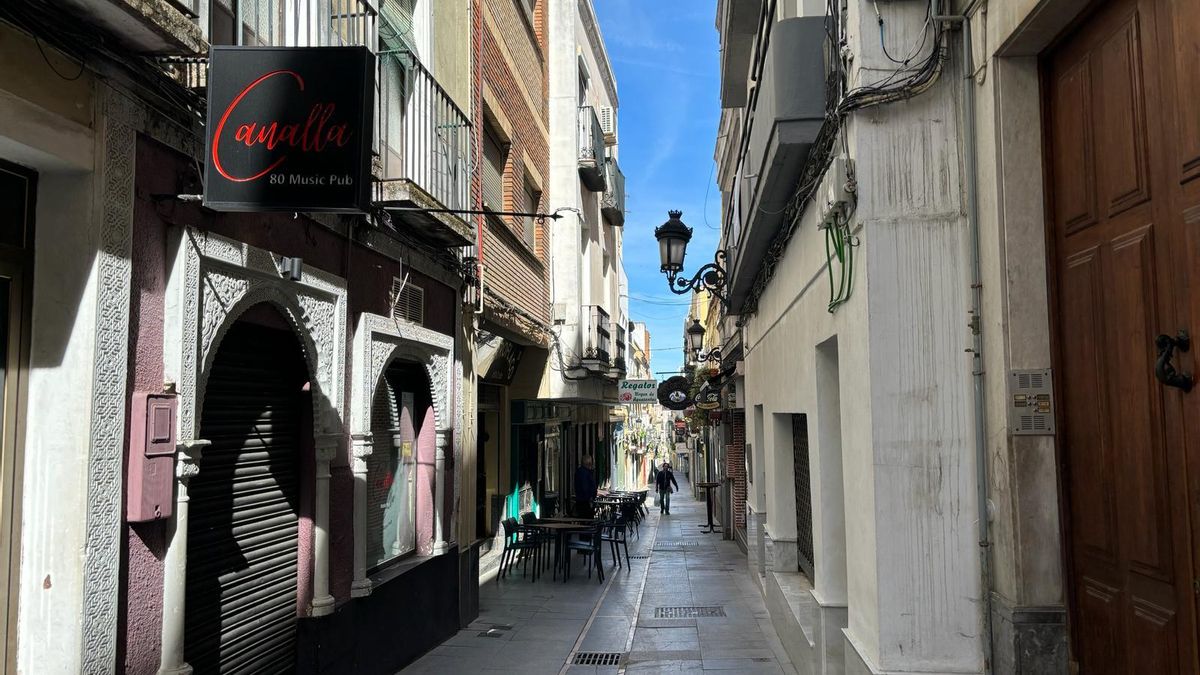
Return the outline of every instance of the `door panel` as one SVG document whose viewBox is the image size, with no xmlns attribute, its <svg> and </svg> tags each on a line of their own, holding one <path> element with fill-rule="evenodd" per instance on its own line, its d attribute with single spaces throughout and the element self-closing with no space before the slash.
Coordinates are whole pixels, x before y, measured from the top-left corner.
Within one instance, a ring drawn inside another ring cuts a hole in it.
<svg viewBox="0 0 1200 675">
<path fill-rule="evenodd" d="M 1082 673 L 1196 673 L 1195 607 L 1186 440 L 1181 390 L 1166 388 L 1155 379 L 1155 336 L 1186 326 L 1186 238 L 1174 204 L 1179 172 L 1171 171 L 1175 101 L 1160 33 L 1170 33 L 1169 14 L 1160 0 L 1113 0 L 1104 5 L 1045 57 L 1049 186 L 1054 252 L 1059 381 L 1064 419 L 1059 433 L 1065 467 L 1071 589 L 1073 653 Z"/>
</svg>

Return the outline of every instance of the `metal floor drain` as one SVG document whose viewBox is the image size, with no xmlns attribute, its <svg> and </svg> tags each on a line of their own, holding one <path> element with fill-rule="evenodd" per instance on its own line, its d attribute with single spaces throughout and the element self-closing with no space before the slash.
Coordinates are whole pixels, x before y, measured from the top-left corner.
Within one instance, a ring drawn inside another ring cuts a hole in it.
<svg viewBox="0 0 1200 675">
<path fill-rule="evenodd" d="M 689 618 L 702 618 L 723 617 L 727 616 L 722 606 L 679 606 L 677 607 L 656 607 L 654 611 L 654 618 L 682 619 Z"/>
<path fill-rule="evenodd" d="M 651 555 L 645 554 L 638 555 L 630 555 L 629 558 L 631 560 L 640 560 L 649 559 Z"/>
<path fill-rule="evenodd" d="M 608 666 L 618 666 L 624 652 L 577 652 L 572 662 L 573 665 Z"/>
<path fill-rule="evenodd" d="M 684 540 L 679 541 L 673 541 L 659 542 L 655 544 L 653 550 L 658 551 L 665 551 L 676 550 L 686 548 L 695 548 L 700 546 L 702 542 L 698 541 Z"/>
</svg>

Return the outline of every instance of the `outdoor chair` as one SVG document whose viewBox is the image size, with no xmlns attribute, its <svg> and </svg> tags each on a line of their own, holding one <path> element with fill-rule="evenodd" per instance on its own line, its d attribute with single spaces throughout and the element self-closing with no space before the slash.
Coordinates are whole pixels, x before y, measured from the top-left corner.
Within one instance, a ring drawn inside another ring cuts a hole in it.
<svg viewBox="0 0 1200 675">
<path fill-rule="evenodd" d="M 622 514 L 610 521 L 603 524 L 603 530 L 600 538 L 602 542 L 608 542 L 613 557 L 620 569 L 622 567 L 620 549 L 624 547 L 625 557 L 625 566 L 630 567 L 627 536 L 627 518 Z"/>
<path fill-rule="evenodd" d="M 604 579 L 604 575 L 601 554 L 603 524 L 598 524 L 591 531 L 579 533 L 577 539 L 571 539 L 566 545 L 568 553 L 575 552 L 585 553 L 588 557 L 588 578 L 591 579 L 591 572 L 593 563 L 597 570 L 598 581 L 602 583 Z M 565 573 L 568 579 L 571 568 L 569 557 Z"/>
<path fill-rule="evenodd" d="M 546 556 L 542 559 L 543 565 L 538 569 L 544 569 L 550 562 L 550 555 L 553 550 L 556 539 L 555 535 L 551 533 L 536 527 L 537 516 L 532 511 L 522 514 L 521 524 L 526 530 L 526 537 L 535 541 L 545 549 L 540 555 Z"/>
<path fill-rule="evenodd" d="M 541 543 L 533 536 L 529 530 L 519 525 L 515 518 L 510 517 L 502 521 L 504 532 L 504 547 L 501 557 L 500 569 L 497 577 L 497 581 L 504 577 L 515 563 L 518 556 L 525 563 L 522 567 L 522 578 L 526 576 L 530 555 L 534 558 L 534 569 L 531 575 L 531 580 L 536 580 L 538 573 L 538 564 L 540 560 Z"/>
</svg>

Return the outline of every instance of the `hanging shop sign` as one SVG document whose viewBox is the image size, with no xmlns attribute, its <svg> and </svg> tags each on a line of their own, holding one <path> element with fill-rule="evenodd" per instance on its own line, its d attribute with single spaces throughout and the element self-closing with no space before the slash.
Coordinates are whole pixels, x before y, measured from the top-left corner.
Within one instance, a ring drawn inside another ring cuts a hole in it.
<svg viewBox="0 0 1200 675">
<path fill-rule="evenodd" d="M 222 211 L 362 212 L 369 206 L 374 57 L 366 47 L 273 48 L 212 46 L 210 52 L 204 206 Z"/>
<path fill-rule="evenodd" d="M 694 400 L 696 408 L 709 411 L 721 408 L 721 398 L 719 390 L 705 386 L 696 395 Z"/>
<path fill-rule="evenodd" d="M 623 404 L 632 404 L 653 403 L 657 402 L 657 381 L 652 379 L 639 379 L 635 380 L 622 380 L 619 384 L 618 401 Z"/>
<path fill-rule="evenodd" d="M 657 398 L 659 403 L 670 410 L 683 410 L 691 405 L 689 391 L 691 384 L 689 380 L 682 376 L 674 376 L 662 382 L 657 389 Z"/>
</svg>

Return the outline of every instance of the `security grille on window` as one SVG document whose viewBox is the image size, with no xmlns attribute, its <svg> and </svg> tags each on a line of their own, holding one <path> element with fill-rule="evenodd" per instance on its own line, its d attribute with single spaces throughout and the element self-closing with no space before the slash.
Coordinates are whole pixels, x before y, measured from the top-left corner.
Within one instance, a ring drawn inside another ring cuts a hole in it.
<svg viewBox="0 0 1200 675">
<path fill-rule="evenodd" d="M 484 158 L 482 174 L 482 189 L 485 208 L 495 211 L 503 211 L 504 179 L 503 181 L 506 159 L 506 153 L 504 145 L 490 127 L 484 126 L 483 149 Z"/>
<path fill-rule="evenodd" d="M 406 320 L 416 324 L 424 324 L 424 290 L 410 281 L 394 278 L 391 293 L 392 317 Z"/>
<path fill-rule="evenodd" d="M 526 183 L 524 191 L 525 206 L 527 213 L 534 213 L 538 212 L 541 194 Z M 536 222 L 532 216 L 526 215 L 523 220 L 523 234 L 526 244 L 532 248 L 535 247 L 536 237 Z"/>
<path fill-rule="evenodd" d="M 810 480 L 809 444 L 807 418 L 806 414 L 793 414 L 792 418 L 795 497 L 797 524 L 797 535 L 798 559 L 800 570 L 808 575 L 811 581 L 814 577 L 814 560 L 812 514 L 812 503 Z"/>
</svg>

